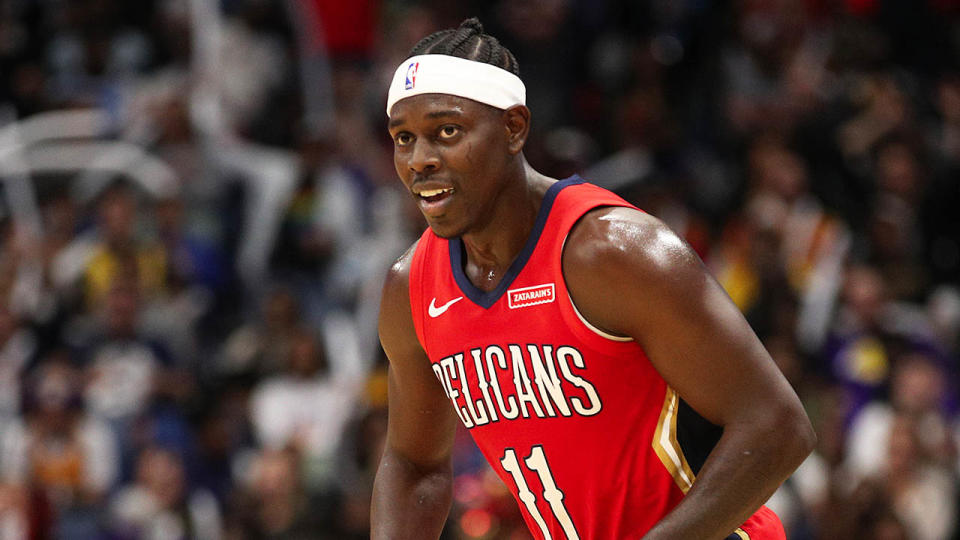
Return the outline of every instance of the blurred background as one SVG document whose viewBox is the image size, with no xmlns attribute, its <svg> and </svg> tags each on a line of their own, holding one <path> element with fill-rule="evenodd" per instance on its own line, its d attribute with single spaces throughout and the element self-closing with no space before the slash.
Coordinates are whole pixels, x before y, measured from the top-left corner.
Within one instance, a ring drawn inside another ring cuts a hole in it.
<svg viewBox="0 0 960 540">
<path fill-rule="evenodd" d="M 371 485 L 386 429 L 385 361 L 375 331 L 381 279 L 390 263 L 420 234 L 425 223 L 396 178 L 382 107 L 393 70 L 419 38 L 475 14 L 518 58 L 535 124 L 525 154 L 536 169 L 559 178 L 575 173 L 613 190 L 665 221 L 693 246 L 739 306 L 805 403 L 820 436 L 818 449 L 768 503 L 781 515 L 791 539 L 952 539 L 958 534 L 958 347 L 960 332 L 960 3 L 956 0 L 505 0 L 497 2 L 424 0 L 0 0 L 0 538 L 229 539 L 367 539 Z M 528 539 L 516 505 L 463 432 L 458 435 L 454 506 L 445 538 Z"/>
</svg>

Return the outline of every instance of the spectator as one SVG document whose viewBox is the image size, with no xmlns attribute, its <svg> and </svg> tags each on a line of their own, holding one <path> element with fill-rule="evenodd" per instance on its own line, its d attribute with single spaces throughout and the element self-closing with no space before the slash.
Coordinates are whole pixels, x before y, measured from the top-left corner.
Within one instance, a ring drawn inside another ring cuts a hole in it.
<svg viewBox="0 0 960 540">
<path fill-rule="evenodd" d="M 336 474 L 336 452 L 348 420 L 352 414 L 356 389 L 330 376 L 323 345 L 313 334 L 302 330 L 293 336 L 285 368 L 282 372 L 266 378 L 254 389 L 250 399 L 251 420 L 257 439 L 263 447 L 272 449 L 295 448 L 305 461 L 308 487 L 322 493 L 332 491 Z"/>
<path fill-rule="evenodd" d="M 177 539 L 218 540 L 221 536 L 221 518 L 216 499 L 207 491 L 200 489 L 192 489 L 188 484 L 182 461 L 175 451 L 158 447 L 150 447 L 143 450 L 138 457 L 135 482 L 120 489 L 110 502 L 110 530 L 116 539 L 160 538 L 173 540 Z"/>
<path fill-rule="evenodd" d="M 299 459 L 295 452 L 290 450 L 263 450 L 254 459 L 242 491 L 238 496 L 240 500 L 233 505 L 237 512 L 232 517 L 228 533 L 231 537 L 245 540 L 259 538 L 284 538 L 292 540 L 323 539 L 338 538 L 335 525 L 330 519 L 328 507 L 314 505 L 304 490 L 300 478 L 298 465 Z"/>
<path fill-rule="evenodd" d="M 36 369 L 27 399 L 28 404 L 23 421 L 15 420 L 7 424 L 0 434 L 0 447 L 2 451 L 2 474 L 5 481 L 24 487 L 36 484 L 52 505 L 59 534 L 69 537 L 92 537 L 98 529 L 97 523 L 102 502 L 118 478 L 120 464 L 117 452 L 117 443 L 109 427 L 96 417 L 86 413 L 82 406 L 78 373 L 63 352 L 44 359 Z"/>
<path fill-rule="evenodd" d="M 102 313 L 102 321 L 87 345 L 86 366 L 89 381 L 85 390 L 85 398 L 91 412 L 105 419 L 122 423 L 127 423 L 150 407 L 155 391 L 159 390 L 160 374 L 170 362 L 163 347 L 144 336 L 138 325 L 141 306 L 141 300 L 134 269 L 127 265 L 124 275 L 118 276 L 106 293 Z"/>
<path fill-rule="evenodd" d="M 919 428 L 908 416 L 899 416 L 894 419 L 890 431 L 888 465 L 881 479 L 885 493 L 890 500 L 895 514 L 917 540 L 939 540 L 951 538 L 956 528 L 958 483 L 955 475 L 929 459 L 919 439 Z"/>
<path fill-rule="evenodd" d="M 847 440 L 847 470 L 857 479 L 874 476 L 892 466 L 891 439 L 894 435 L 903 439 L 905 434 L 892 434 L 897 422 L 916 426 L 918 432 L 909 442 L 919 446 L 915 451 L 934 463 L 947 467 L 953 461 L 954 453 L 950 440 L 946 385 L 950 379 L 939 365 L 930 358 L 917 352 L 895 359 L 890 387 L 890 400 L 875 400 L 864 407 L 852 421 Z M 895 443 L 905 446 L 904 441 L 899 439 Z"/>
<path fill-rule="evenodd" d="M 130 478 L 138 450 L 151 443 L 163 443 L 186 452 L 193 447 L 193 437 L 187 424 L 182 407 L 192 396 L 197 382 L 190 374 L 174 364 L 165 345 L 149 336 L 140 322 L 143 308 L 135 272 L 131 263 L 116 278 L 103 301 L 99 319 L 82 342 L 85 380 L 84 396 L 88 411 L 109 424 L 120 444 L 123 480 Z"/>
<path fill-rule="evenodd" d="M 138 211 L 137 202 L 131 188 L 118 184 L 107 189 L 99 203 L 99 222 L 101 237 L 99 243 L 94 249 L 84 271 L 85 297 L 88 306 L 94 310 L 100 304 L 119 274 L 135 270 L 140 289 L 148 299 L 165 291 L 165 286 L 168 262 L 160 245 L 150 242 L 143 242 L 135 237 L 135 220 Z"/>
<path fill-rule="evenodd" d="M 288 288 L 276 287 L 263 298 L 259 313 L 248 323 L 234 330 L 226 339 L 217 356 L 215 371 L 221 376 L 241 374 L 251 374 L 255 376 L 262 376 L 277 372 L 284 366 L 295 335 L 302 330 L 303 321 L 298 300 Z"/>
<path fill-rule="evenodd" d="M 847 272 L 841 303 L 834 329 L 825 347 L 824 358 L 829 375 L 844 386 L 849 400 L 845 415 L 848 421 L 870 400 L 882 397 L 887 389 L 893 356 L 908 346 L 889 324 L 890 303 L 887 297 L 886 284 L 881 275 L 874 267 L 862 266 L 852 266 Z"/>
</svg>

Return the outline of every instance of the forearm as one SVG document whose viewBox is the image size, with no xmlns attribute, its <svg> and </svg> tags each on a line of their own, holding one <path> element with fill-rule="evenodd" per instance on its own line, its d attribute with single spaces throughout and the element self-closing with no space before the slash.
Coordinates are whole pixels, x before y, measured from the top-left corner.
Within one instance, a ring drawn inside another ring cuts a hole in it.
<svg viewBox="0 0 960 540">
<path fill-rule="evenodd" d="M 417 467 L 402 457 L 386 449 L 380 464 L 374 485 L 371 518 L 373 540 L 394 540 L 439 538 L 450 509 L 452 495 L 452 471 L 449 465 L 426 470 Z"/>
<path fill-rule="evenodd" d="M 814 436 L 807 420 L 790 420 L 787 424 L 778 423 L 770 424 L 767 429 L 759 429 L 755 426 L 728 427 L 700 471 L 693 486 L 679 505 L 644 536 L 644 540 L 674 539 L 678 538 L 723 539 L 733 532 L 763 504 L 811 451 Z"/>
</svg>

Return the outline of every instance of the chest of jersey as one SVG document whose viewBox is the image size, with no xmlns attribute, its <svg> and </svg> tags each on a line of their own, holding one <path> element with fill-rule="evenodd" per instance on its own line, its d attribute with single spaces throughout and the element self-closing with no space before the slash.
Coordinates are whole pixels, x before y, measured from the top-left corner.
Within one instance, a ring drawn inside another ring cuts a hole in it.
<svg viewBox="0 0 960 540">
<path fill-rule="evenodd" d="M 570 230 L 585 213 L 598 206 L 623 206 L 627 204 L 614 195 L 574 178 L 554 184 L 545 196 L 529 241 L 497 287 L 491 291 L 478 290 L 463 273 L 463 245 L 456 239 L 447 241 L 425 232 L 414 255 L 410 279 L 411 312 L 419 341 L 427 354 L 439 385 L 487 460 L 517 499 L 532 534 L 539 539 L 608 539 L 639 538 L 674 507 L 692 485 L 704 452 L 685 453 L 681 439 L 691 443 L 689 418 L 696 416 L 664 381 L 636 342 L 602 333 L 582 317 L 572 300 L 562 273 L 563 246 Z M 686 455 L 696 456 L 693 468 Z"/>
</svg>

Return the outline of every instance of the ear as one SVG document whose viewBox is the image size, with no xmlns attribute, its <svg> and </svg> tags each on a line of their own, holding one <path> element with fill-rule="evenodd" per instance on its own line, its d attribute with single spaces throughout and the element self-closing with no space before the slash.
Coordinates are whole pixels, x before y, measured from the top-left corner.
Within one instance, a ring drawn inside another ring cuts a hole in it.
<svg viewBox="0 0 960 540">
<path fill-rule="evenodd" d="M 503 113 L 503 120 L 507 136 L 508 150 L 511 154 L 517 154 L 521 152 L 529 135 L 530 125 L 530 110 L 524 105 L 516 105 L 507 109 Z"/>
</svg>

